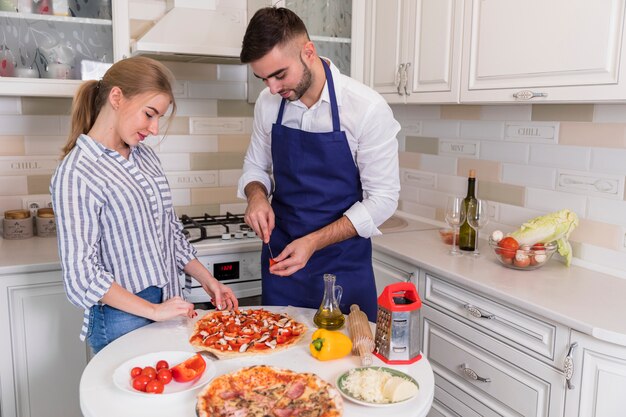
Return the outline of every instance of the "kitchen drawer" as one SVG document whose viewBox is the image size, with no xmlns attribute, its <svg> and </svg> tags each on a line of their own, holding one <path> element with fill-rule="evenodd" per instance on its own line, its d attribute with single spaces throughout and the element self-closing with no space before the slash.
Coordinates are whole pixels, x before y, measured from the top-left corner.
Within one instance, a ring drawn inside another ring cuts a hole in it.
<svg viewBox="0 0 626 417">
<path fill-rule="evenodd" d="M 430 411 L 427 417 L 499 417 L 500 415 L 483 404 L 477 399 L 472 397 L 438 374 L 435 374 L 435 397 Z"/>
<path fill-rule="evenodd" d="M 427 356 L 436 375 L 448 381 L 454 386 L 474 399 L 478 399 L 496 415 L 515 417 L 550 417 L 563 415 L 565 395 L 565 380 L 560 371 L 534 358 L 522 353 L 502 342 L 443 313 L 428 306 L 424 306 L 421 312 L 422 316 L 421 323 L 423 331 L 423 353 Z M 442 398 L 437 399 L 442 402 Z"/>
<path fill-rule="evenodd" d="M 538 358 L 558 367 L 562 367 L 562 357 L 567 350 L 568 336 L 568 328 L 556 323 L 504 305 L 470 290 L 457 286 L 425 272 L 424 278 L 421 282 L 420 295 L 425 303 L 444 311 L 466 323 L 485 331 L 492 336 Z"/>
</svg>

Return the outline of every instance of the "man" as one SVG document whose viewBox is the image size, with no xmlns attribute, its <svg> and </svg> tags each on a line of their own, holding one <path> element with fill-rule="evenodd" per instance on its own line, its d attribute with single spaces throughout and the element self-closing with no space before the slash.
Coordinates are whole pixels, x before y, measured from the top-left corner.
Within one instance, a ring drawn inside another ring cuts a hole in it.
<svg viewBox="0 0 626 417">
<path fill-rule="evenodd" d="M 249 201 L 244 219 L 264 241 L 262 256 L 262 303 L 269 305 L 291 305 L 318 308 L 323 298 L 323 274 L 336 274 L 337 283 L 343 287 L 342 311 L 347 313 L 351 304 L 357 303 L 371 320 L 375 320 L 377 310 L 376 291 L 371 259 L 371 236 L 381 234 L 377 227 L 394 213 L 400 189 L 396 135 L 400 128 L 388 105 L 378 93 L 339 72 L 330 61 L 319 57 L 302 20 L 288 9 L 269 7 L 259 10 L 250 21 L 243 40 L 241 62 L 250 64 L 253 73 L 267 85 L 256 102 L 252 137 L 239 183 L 238 196 Z M 277 255 L 270 266 L 270 253 Z M 276 184 L 272 189 L 271 173 Z"/>
</svg>

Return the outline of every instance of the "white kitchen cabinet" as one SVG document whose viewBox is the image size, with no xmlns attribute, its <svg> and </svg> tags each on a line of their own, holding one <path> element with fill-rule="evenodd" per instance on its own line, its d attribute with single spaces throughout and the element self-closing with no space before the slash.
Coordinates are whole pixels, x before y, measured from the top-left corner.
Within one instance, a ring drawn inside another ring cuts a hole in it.
<svg viewBox="0 0 626 417">
<path fill-rule="evenodd" d="M 0 52 L 0 95 L 72 97 L 88 71 L 81 68 L 83 62 L 112 63 L 129 55 L 129 33 L 128 0 L 100 0 L 96 1 L 76 0 L 68 3 L 69 11 L 54 11 L 54 15 L 33 13 L 5 11 L 0 12 L 0 32 L 3 42 Z M 31 2 L 33 10 L 45 2 Z M 54 2 L 46 2 L 53 6 Z"/>
<path fill-rule="evenodd" d="M 87 345 L 80 341 L 78 336 L 82 322 L 82 311 L 71 305 L 66 298 L 60 270 L 54 271 L 0 276 L 0 330 L 4 336 L 1 341 L 0 372 L 2 406 L 1 415 L 5 417 L 80 417 L 78 390 L 80 378 L 88 360 Z"/>
<path fill-rule="evenodd" d="M 566 401 L 566 417 L 621 417 L 625 415 L 626 403 L 626 348 L 598 340 L 584 334 L 572 330 L 571 334 L 572 352 L 572 368 L 571 389 L 567 390 Z"/>
<path fill-rule="evenodd" d="M 457 103 L 459 95 L 459 69 L 461 53 L 461 43 L 463 0 L 369 0 L 365 3 L 364 60 L 363 78 L 365 83 L 383 95 L 389 103 Z"/>
<path fill-rule="evenodd" d="M 605 0 L 599 1 L 577 0 L 529 0 L 521 2 L 516 0 L 468 0 L 465 6 L 461 89 L 460 100 L 465 103 L 482 102 L 588 102 L 626 99 L 625 0 Z"/>
<path fill-rule="evenodd" d="M 373 251 L 372 260 L 377 292 L 377 296 L 380 296 L 384 288 L 389 285 L 400 282 L 411 282 L 417 287 L 417 280 L 419 273 L 419 269 L 412 265 L 376 251 Z"/>
</svg>

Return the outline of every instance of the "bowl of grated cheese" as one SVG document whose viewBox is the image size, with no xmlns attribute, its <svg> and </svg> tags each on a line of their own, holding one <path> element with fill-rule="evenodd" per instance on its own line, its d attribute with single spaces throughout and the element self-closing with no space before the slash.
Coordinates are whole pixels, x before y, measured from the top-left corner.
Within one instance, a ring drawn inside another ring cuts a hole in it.
<svg viewBox="0 0 626 417">
<path fill-rule="evenodd" d="M 341 394 L 347 399 L 362 405 L 377 407 L 391 406 L 408 401 L 416 395 L 420 386 L 415 379 L 408 375 L 400 371 L 385 367 L 373 366 L 371 367 L 362 367 L 352 369 L 342 374 L 337 378 L 336 385 Z"/>
</svg>

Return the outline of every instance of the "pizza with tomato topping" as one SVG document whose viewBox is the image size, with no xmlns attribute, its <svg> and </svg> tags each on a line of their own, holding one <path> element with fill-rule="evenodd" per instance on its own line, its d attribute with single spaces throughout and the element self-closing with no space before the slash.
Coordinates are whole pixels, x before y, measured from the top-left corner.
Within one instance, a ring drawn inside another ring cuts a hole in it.
<svg viewBox="0 0 626 417">
<path fill-rule="evenodd" d="M 337 390 L 331 385 L 314 374 L 310 373 L 299 373 L 289 370 L 263 365 L 259 365 L 240 369 L 232 373 L 222 375 L 213 379 L 197 396 L 197 413 L 199 417 L 228 417 L 232 416 L 261 417 L 338 417 L 343 414 L 343 401 Z"/>
<path fill-rule="evenodd" d="M 285 313 L 275 313 L 262 309 L 250 309 L 248 310 L 222 311 L 213 311 L 208 313 L 196 322 L 193 332 L 189 340 L 192 346 L 198 349 L 210 351 L 220 357 L 234 357 L 258 354 L 267 354 L 286 349 L 296 344 L 306 333 L 307 327 L 302 323 L 298 322 Z"/>
</svg>

